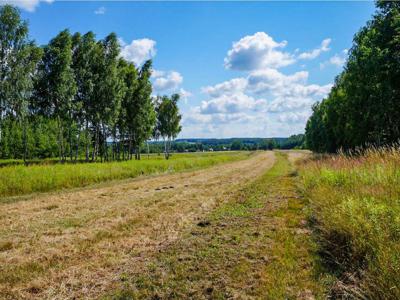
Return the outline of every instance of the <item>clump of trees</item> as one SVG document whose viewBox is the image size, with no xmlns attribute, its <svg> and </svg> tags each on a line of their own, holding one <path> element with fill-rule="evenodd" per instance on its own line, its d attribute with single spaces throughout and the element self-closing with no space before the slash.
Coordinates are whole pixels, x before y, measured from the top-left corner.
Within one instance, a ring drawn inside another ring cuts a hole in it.
<svg viewBox="0 0 400 300">
<path fill-rule="evenodd" d="M 166 140 L 166 158 L 169 158 L 168 146 L 181 130 L 180 122 L 181 118 L 177 104 L 180 95 L 176 95 L 153 98 L 151 81 L 152 61 L 147 61 L 140 67 L 123 59 L 120 54 L 120 46 L 116 34 L 112 33 L 101 40 L 97 40 L 93 32 L 72 34 L 67 30 L 62 31 L 45 46 L 39 47 L 29 39 L 27 22 L 21 20 L 19 10 L 9 5 L 0 6 L 0 158 L 45 158 L 58 156 L 61 161 L 75 161 L 82 157 L 87 161 L 103 161 L 132 159 L 134 153 L 136 159 L 140 159 L 140 147 L 157 132 Z"/>
<path fill-rule="evenodd" d="M 379 0 L 377 4 L 377 10 L 372 20 L 367 23 L 355 36 L 344 71 L 336 78 L 334 86 L 327 98 L 313 106 L 313 113 L 306 125 L 306 143 L 310 149 L 320 152 L 335 152 L 339 150 L 350 150 L 358 147 L 390 145 L 399 141 L 400 135 L 400 2 Z"/>
</svg>

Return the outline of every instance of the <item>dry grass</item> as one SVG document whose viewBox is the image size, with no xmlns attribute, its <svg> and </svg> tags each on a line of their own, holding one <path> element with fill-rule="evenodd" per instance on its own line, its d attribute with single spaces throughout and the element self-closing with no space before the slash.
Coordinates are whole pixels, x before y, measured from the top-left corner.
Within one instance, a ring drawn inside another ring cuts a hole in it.
<svg viewBox="0 0 400 300">
<path fill-rule="evenodd" d="M 248 184 L 230 195 L 228 202 L 218 207 L 175 243 L 166 249 L 147 260 L 146 268 L 133 268 L 121 277 L 119 290 L 111 293 L 104 298 L 111 299 L 290 299 L 322 299 L 324 287 L 317 275 L 317 268 L 313 251 L 314 247 L 305 221 L 304 202 L 297 194 L 296 179 L 286 154 L 278 153 L 274 167 L 254 182 Z M 304 153 L 289 153 L 291 161 L 304 156 Z"/>
<path fill-rule="evenodd" d="M 143 270 L 149 259 L 155 252 L 165 248 L 180 237 L 184 229 L 198 222 L 217 205 L 226 201 L 234 191 L 260 175 L 273 164 L 272 152 L 264 152 L 253 155 L 249 159 L 221 165 L 208 169 L 167 175 L 92 188 L 87 188 L 73 191 L 39 195 L 21 202 L 2 204 L 0 212 L 0 295 L 7 299 L 35 299 L 94 298 L 117 285 L 129 270 Z"/>
<path fill-rule="evenodd" d="M 351 156 L 340 155 L 315 158 L 303 163 L 300 171 L 305 194 L 310 200 L 310 217 L 315 224 L 316 234 L 327 269 L 336 277 L 336 282 L 331 291 L 332 296 L 342 298 L 373 299 L 400 299 L 400 151 L 395 147 L 385 149 L 371 149 L 363 153 L 357 153 Z"/>
</svg>

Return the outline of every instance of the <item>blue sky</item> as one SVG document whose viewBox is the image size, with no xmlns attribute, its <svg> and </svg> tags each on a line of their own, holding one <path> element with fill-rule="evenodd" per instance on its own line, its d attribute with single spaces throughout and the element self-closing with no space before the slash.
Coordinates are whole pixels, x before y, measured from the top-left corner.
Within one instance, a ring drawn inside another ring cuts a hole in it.
<svg viewBox="0 0 400 300">
<path fill-rule="evenodd" d="M 181 93 L 183 98 L 180 104 L 183 117 L 183 130 L 179 137 L 260 137 L 283 136 L 302 132 L 312 104 L 327 95 L 336 75 L 340 73 L 354 34 L 370 19 L 375 9 L 373 2 L 318 2 L 314 1 L 268 2 L 97 2 L 18 0 L 1 0 L 20 5 L 24 18 L 29 20 L 31 37 L 39 44 L 45 44 L 61 30 L 69 28 L 71 32 L 85 32 L 92 30 L 100 39 L 111 32 L 116 32 L 121 39 L 122 55 L 140 65 L 146 58 L 153 58 L 155 71 L 153 78 L 155 94 Z"/>
</svg>

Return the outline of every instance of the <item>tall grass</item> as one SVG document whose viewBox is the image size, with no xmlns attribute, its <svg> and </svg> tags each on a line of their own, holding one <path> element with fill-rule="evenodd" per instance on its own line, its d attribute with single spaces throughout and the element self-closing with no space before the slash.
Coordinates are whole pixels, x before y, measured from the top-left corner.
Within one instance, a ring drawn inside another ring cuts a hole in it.
<svg viewBox="0 0 400 300">
<path fill-rule="evenodd" d="M 75 187 L 81 187 L 96 183 L 112 180 L 132 178 L 142 175 L 146 175 L 160 173 L 181 171 L 196 168 L 202 168 L 225 162 L 233 161 L 246 158 L 250 155 L 249 152 L 224 152 L 222 153 L 204 153 L 174 155 L 168 160 L 162 159 L 162 157 L 152 156 L 149 159 L 145 158 L 139 161 L 112 162 L 108 163 L 69 164 L 21 166 L 12 166 L 0 168 L 0 197 L 5 197 L 28 194 L 38 192 L 44 192 Z"/>
<path fill-rule="evenodd" d="M 332 290 L 333 297 L 342 298 L 371 299 L 400 299 L 400 150 L 396 148 L 372 149 L 360 155 L 347 156 L 341 155 L 324 157 L 303 162 L 300 166 L 300 175 L 305 194 L 310 201 L 310 216 L 315 225 L 317 238 L 320 245 L 320 249 L 327 267 L 338 279 Z"/>
</svg>

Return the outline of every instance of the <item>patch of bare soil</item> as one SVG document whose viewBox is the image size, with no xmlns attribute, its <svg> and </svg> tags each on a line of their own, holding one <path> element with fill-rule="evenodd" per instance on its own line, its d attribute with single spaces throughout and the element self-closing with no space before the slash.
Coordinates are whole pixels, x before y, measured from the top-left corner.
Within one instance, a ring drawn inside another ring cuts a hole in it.
<svg viewBox="0 0 400 300">
<path fill-rule="evenodd" d="M 204 215 L 215 207 L 229 199 L 230 195 L 244 184 L 255 179 L 273 165 L 274 157 L 273 152 L 264 152 L 255 155 L 246 160 L 222 165 L 202 170 L 123 182 L 108 186 L 42 195 L 29 200 L 0 206 L 0 295 L 7 299 L 57 299 L 94 298 L 113 287 L 123 274 L 133 266 L 144 264 L 151 253 L 161 250 L 179 237 L 185 228 L 201 223 Z"/>
</svg>

